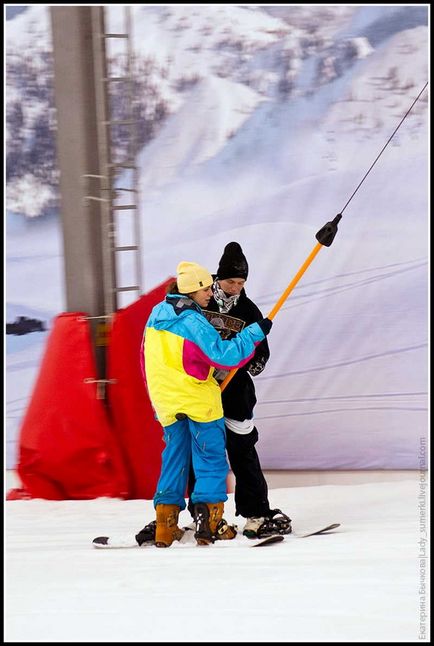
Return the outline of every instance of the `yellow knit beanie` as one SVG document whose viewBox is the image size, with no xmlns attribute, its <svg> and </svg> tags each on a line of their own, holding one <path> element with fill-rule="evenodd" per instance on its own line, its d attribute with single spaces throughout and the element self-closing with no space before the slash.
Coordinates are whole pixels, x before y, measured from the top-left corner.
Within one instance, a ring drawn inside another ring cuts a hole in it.
<svg viewBox="0 0 434 646">
<path fill-rule="evenodd" d="M 209 287 L 213 282 L 213 278 L 207 269 L 193 262 L 182 261 L 178 264 L 177 271 L 177 283 L 180 294 L 188 294 Z"/>
</svg>

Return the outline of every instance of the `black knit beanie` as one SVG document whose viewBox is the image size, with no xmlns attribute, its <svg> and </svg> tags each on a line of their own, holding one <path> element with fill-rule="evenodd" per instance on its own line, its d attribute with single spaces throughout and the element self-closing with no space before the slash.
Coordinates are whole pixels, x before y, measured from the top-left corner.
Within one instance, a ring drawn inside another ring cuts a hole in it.
<svg viewBox="0 0 434 646">
<path fill-rule="evenodd" d="M 220 260 L 217 272 L 217 279 L 238 278 L 247 279 L 248 273 L 248 264 L 241 247 L 238 242 L 230 242 L 225 247 L 224 252 Z"/>
</svg>

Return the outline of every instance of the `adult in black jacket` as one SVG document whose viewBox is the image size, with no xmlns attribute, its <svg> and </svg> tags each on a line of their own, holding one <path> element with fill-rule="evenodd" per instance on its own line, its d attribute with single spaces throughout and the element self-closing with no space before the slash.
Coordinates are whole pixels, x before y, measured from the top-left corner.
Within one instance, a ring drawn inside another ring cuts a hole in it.
<svg viewBox="0 0 434 646">
<path fill-rule="evenodd" d="M 267 483 L 263 474 L 255 445 L 258 440 L 258 432 L 253 419 L 253 411 L 257 401 L 252 377 L 262 373 L 270 356 L 268 342 L 265 338 L 257 347 L 253 358 L 243 367 L 238 369 L 235 375 L 222 392 L 222 399 L 227 437 L 226 446 L 230 465 L 235 477 L 235 500 L 236 514 L 247 519 L 243 532 L 246 536 L 253 537 L 270 533 L 289 533 L 291 530 L 289 518 L 279 510 L 270 509 Z M 237 242 L 231 242 L 226 245 L 217 270 L 212 288 L 213 296 L 210 301 L 206 313 L 210 321 L 217 327 L 224 338 L 231 338 L 243 326 L 263 319 L 263 315 L 256 305 L 246 294 L 244 287 L 248 274 L 248 264 L 241 247 Z M 216 373 L 216 378 L 221 382 L 225 375 Z"/>
</svg>

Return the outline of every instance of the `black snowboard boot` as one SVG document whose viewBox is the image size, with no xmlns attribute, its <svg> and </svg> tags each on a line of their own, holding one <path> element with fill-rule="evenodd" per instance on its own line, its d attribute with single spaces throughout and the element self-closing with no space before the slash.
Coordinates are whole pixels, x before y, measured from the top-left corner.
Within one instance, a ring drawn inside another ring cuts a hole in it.
<svg viewBox="0 0 434 646">
<path fill-rule="evenodd" d="M 155 541 L 156 523 L 156 519 L 145 526 L 135 537 L 137 542 L 140 546 L 145 543 L 154 543 Z"/>
</svg>

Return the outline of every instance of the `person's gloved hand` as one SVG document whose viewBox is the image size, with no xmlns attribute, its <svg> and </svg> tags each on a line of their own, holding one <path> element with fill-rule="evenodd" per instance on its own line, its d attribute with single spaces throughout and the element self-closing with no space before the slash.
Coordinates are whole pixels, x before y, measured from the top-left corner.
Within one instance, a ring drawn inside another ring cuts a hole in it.
<svg viewBox="0 0 434 646">
<path fill-rule="evenodd" d="M 258 321 L 258 324 L 265 335 L 267 336 L 271 329 L 273 323 L 270 319 L 266 318 L 265 318 L 260 321 Z"/>
<path fill-rule="evenodd" d="M 260 374 L 264 369 L 266 364 L 265 357 L 261 357 L 257 359 L 253 358 L 247 367 L 248 373 L 252 376 L 256 376 Z"/>
</svg>

